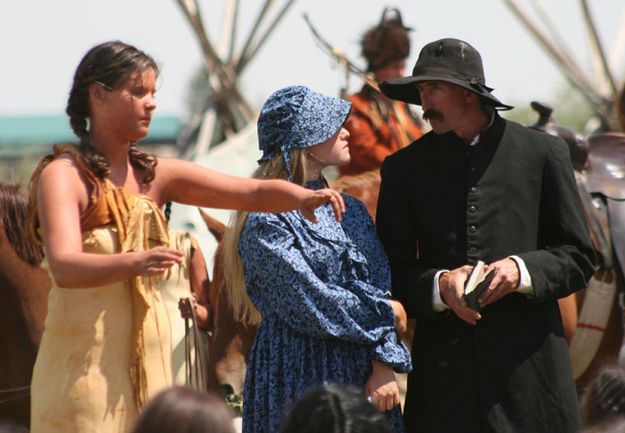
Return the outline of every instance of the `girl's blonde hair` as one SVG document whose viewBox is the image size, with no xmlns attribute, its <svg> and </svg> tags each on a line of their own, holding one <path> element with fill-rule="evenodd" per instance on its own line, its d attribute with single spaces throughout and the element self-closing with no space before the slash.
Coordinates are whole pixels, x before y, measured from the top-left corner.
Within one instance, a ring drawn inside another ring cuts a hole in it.
<svg viewBox="0 0 625 433">
<path fill-rule="evenodd" d="M 238 249 L 242 232 L 250 211 L 237 211 L 232 217 L 229 228 L 224 237 L 224 289 L 231 306 L 235 321 L 248 325 L 258 325 L 261 320 L 261 315 L 251 301 L 248 295 L 244 277 L 243 264 Z M 257 179 L 288 179 L 288 174 L 282 154 L 277 154 L 271 159 L 261 164 L 251 176 Z M 291 154 L 291 164 L 292 182 L 303 186 L 306 182 L 308 158 L 305 149 L 294 149 Z"/>
</svg>

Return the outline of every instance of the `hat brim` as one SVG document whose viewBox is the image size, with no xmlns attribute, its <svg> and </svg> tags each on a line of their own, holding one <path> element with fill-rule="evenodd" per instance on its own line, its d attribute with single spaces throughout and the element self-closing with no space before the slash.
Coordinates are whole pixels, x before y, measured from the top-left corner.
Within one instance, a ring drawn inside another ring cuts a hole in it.
<svg viewBox="0 0 625 433">
<path fill-rule="evenodd" d="M 412 76 L 396 78 L 384 81 L 380 84 L 380 88 L 385 95 L 390 98 L 412 104 L 421 105 L 421 100 L 419 92 L 415 84 L 420 82 L 431 81 L 441 81 L 456 85 L 466 89 L 476 94 L 494 108 L 504 111 L 515 107 L 503 103 L 488 91 L 486 86 L 473 86 L 466 81 L 452 78 L 430 75 L 422 75 L 420 76 Z"/>
<path fill-rule="evenodd" d="M 343 99 L 329 96 L 315 92 L 311 92 L 307 97 L 302 107 L 302 113 L 314 113 L 314 121 L 305 123 L 298 134 L 299 138 L 296 148 L 302 148 L 311 147 L 322 143 L 326 141 L 336 134 L 346 122 L 350 113 L 352 105 L 350 102 Z"/>
</svg>

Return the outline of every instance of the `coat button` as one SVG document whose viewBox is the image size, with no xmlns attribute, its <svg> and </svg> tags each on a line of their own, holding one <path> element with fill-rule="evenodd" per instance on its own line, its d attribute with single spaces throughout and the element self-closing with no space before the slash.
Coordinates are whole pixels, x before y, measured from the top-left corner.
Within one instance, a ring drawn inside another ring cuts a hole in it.
<svg viewBox="0 0 625 433">
<path fill-rule="evenodd" d="M 469 228 L 469 232 L 471 233 L 475 233 L 477 231 L 477 227 L 475 225 L 471 225 Z"/>
<path fill-rule="evenodd" d="M 477 209 L 478 208 L 474 205 L 470 205 L 468 209 L 470 213 L 475 213 Z"/>
<path fill-rule="evenodd" d="M 474 254 L 477 253 L 477 248 L 475 247 L 470 247 L 468 250 L 470 254 Z"/>
<path fill-rule="evenodd" d="M 470 188 L 470 192 L 475 193 L 477 191 L 477 187 L 473 186 L 471 187 Z"/>
</svg>

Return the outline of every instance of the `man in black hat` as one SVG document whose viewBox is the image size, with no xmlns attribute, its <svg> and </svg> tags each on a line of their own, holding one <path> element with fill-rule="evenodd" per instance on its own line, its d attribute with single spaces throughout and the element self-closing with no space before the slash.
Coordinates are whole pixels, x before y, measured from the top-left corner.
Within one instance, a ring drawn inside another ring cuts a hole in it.
<svg viewBox="0 0 625 433">
<path fill-rule="evenodd" d="M 500 118 L 496 110 L 513 108 L 499 101 L 486 85 L 480 54 L 469 44 L 457 39 L 443 39 L 424 46 L 411 76 L 382 82 L 382 91 L 391 98 L 420 105 L 433 130 L 405 148 L 388 157 L 382 167 L 382 184 L 377 213 L 378 232 L 391 262 L 394 295 L 417 322 L 413 346 L 413 372 L 409 377 L 405 411 L 406 430 L 412 433 L 456 432 L 576 432 L 580 429 L 575 388 L 557 300 L 585 286 L 593 271 L 594 255 L 588 235 L 566 145 L 560 139 Z M 497 272 L 474 310 L 468 307 L 463 296 L 464 282 L 479 259 Z"/>
</svg>

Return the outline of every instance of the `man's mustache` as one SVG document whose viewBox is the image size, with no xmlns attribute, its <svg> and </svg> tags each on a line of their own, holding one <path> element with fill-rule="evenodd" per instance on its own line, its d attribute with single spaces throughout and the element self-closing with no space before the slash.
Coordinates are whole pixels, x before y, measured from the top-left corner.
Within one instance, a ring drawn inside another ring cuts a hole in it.
<svg viewBox="0 0 625 433">
<path fill-rule="evenodd" d="M 440 120 L 440 121 L 444 120 L 444 116 L 442 112 L 436 110 L 430 109 L 431 110 L 426 110 L 423 114 L 423 118 L 428 121 L 433 120 Z"/>
</svg>

